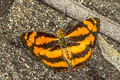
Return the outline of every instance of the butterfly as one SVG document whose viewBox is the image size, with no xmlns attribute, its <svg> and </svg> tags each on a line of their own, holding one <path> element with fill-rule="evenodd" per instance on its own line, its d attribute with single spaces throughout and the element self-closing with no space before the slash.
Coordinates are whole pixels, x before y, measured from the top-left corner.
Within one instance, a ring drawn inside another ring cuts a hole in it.
<svg viewBox="0 0 120 80">
<path fill-rule="evenodd" d="M 56 71 L 76 70 L 77 69 L 85 62 L 89 59 L 92 53 L 92 51 L 95 45 L 95 43 L 100 26 L 100 19 L 95 17 L 96 18 L 92 18 L 84 20 L 80 22 L 76 25 L 69 28 L 65 33 L 60 29 L 59 28 L 56 32 L 56 35 L 45 32 L 37 32 L 35 31 L 31 32 L 27 32 L 25 33 L 21 36 L 21 40 L 24 46 L 28 48 L 40 61 L 50 68 L 54 69 Z"/>
</svg>

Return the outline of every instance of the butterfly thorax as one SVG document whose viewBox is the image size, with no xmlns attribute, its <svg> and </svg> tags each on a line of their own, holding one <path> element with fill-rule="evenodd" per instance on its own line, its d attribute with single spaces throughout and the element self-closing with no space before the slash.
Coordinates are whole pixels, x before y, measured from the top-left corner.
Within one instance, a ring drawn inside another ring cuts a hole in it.
<svg viewBox="0 0 120 80">
<path fill-rule="evenodd" d="M 67 63 L 69 68 L 72 68 L 71 59 L 72 61 L 72 55 L 69 51 L 68 47 L 67 46 L 67 41 L 62 30 L 60 29 L 58 29 L 56 33 L 57 36 L 59 40 L 59 44 L 61 49 L 61 51 L 63 55 L 63 57 L 66 62 Z"/>
<path fill-rule="evenodd" d="M 66 48 L 67 46 L 65 37 L 63 31 L 59 28 L 56 33 L 57 36 L 59 40 L 59 42 L 62 48 Z"/>
</svg>

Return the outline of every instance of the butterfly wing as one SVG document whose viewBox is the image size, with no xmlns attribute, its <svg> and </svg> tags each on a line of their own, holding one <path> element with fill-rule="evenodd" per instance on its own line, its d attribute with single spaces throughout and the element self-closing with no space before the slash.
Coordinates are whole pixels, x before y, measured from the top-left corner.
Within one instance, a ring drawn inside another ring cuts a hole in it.
<svg viewBox="0 0 120 80">
<path fill-rule="evenodd" d="M 23 45 L 25 46 L 32 51 L 35 56 L 40 59 L 43 63 L 49 67 L 54 69 L 55 70 L 67 69 L 68 67 L 66 63 L 63 58 L 60 47 L 58 41 L 58 40 L 55 35 L 49 33 L 41 32 L 27 32 L 23 34 L 21 38 L 22 40 Z"/>
<path fill-rule="evenodd" d="M 98 31 L 99 31 L 100 24 L 100 20 L 97 18 L 89 18 L 91 19 L 84 20 L 78 24 L 70 28 L 65 34 L 67 40 L 70 41 L 68 44 L 69 51 L 72 55 L 72 59 L 71 63 L 74 68 L 78 67 L 81 64 L 85 62 L 90 58 L 92 51 L 93 47 L 94 47 Z M 80 45 L 75 45 L 75 44 L 79 44 Z"/>
</svg>

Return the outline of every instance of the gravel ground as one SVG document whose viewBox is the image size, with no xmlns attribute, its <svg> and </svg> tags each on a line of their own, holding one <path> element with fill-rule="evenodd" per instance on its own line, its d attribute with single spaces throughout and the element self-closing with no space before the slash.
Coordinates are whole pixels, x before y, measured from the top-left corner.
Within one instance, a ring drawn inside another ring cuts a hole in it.
<svg viewBox="0 0 120 80">
<path fill-rule="evenodd" d="M 37 80 L 41 79 L 45 80 L 49 79 L 50 80 L 57 80 L 55 79 L 62 80 L 72 80 L 70 79 L 77 80 L 120 80 L 120 72 L 104 59 L 100 52 L 101 52 L 99 47 L 100 46 L 96 44 L 96 46 L 92 56 L 88 63 L 89 65 L 80 70 L 71 73 L 69 72 L 59 72 L 55 73 L 51 70 L 45 67 L 40 61 L 36 60 L 30 52 L 24 47 L 23 46 L 20 40 L 20 36 L 25 32 L 32 31 L 44 31 L 52 33 L 55 33 L 56 29 L 60 27 L 64 30 L 69 26 L 70 26 L 76 22 L 76 21 L 71 19 L 71 18 L 65 16 L 65 14 L 59 12 L 45 5 L 38 1 L 34 0 L 15 0 L 15 1 L 9 10 L 8 10 L 6 15 L 0 19 L 1 22 L 0 27 L 0 75 L 0 79 L 3 80 L 25 80 L 32 79 Z M 116 22 L 120 23 L 120 1 L 118 0 L 75 0 L 79 2 L 83 1 L 82 2 L 82 4 L 91 9 L 94 10 L 100 14 L 109 18 L 115 21 Z M 120 47 L 117 42 L 111 43 L 113 42 L 108 42 L 114 45 L 118 45 L 114 47 L 119 50 L 118 47 Z"/>
</svg>

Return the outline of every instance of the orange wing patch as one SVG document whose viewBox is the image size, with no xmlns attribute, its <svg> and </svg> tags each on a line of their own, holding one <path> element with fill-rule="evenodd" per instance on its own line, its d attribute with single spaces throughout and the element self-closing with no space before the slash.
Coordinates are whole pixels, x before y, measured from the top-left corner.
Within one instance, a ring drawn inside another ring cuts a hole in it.
<svg viewBox="0 0 120 80">
<path fill-rule="evenodd" d="M 34 42 L 35 38 L 33 37 L 35 37 L 37 33 L 35 32 L 34 32 L 29 36 L 29 40 L 28 37 L 27 39 L 28 33 L 25 34 L 24 39 L 26 40 L 28 48 L 29 47 L 31 47 Z"/>
<path fill-rule="evenodd" d="M 61 32 L 61 30 L 59 30 L 58 29 L 57 36 L 54 35 L 49 33 L 41 32 L 27 32 L 23 34 L 21 38 L 22 40 L 23 45 L 25 46 L 32 51 L 35 56 L 43 62 L 43 63 L 49 67 L 54 69 L 55 70 L 62 71 L 69 70 L 71 66 L 73 70 L 76 70 L 78 68 L 89 59 L 92 53 L 92 49 L 94 48 L 95 43 L 98 31 L 99 31 L 100 24 L 100 20 L 97 18 L 89 18 L 91 19 L 84 20 L 78 24 L 68 29 L 66 33 Z"/>
<path fill-rule="evenodd" d="M 73 32 L 66 36 L 69 37 L 76 36 L 88 34 L 89 32 L 89 30 L 88 29 L 84 27 L 79 27 L 81 28 L 78 28 Z"/>
<path fill-rule="evenodd" d="M 46 44 L 54 40 L 57 40 L 55 39 L 43 36 L 40 37 L 36 38 L 35 44 L 37 45 L 41 45 Z"/>
</svg>

